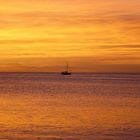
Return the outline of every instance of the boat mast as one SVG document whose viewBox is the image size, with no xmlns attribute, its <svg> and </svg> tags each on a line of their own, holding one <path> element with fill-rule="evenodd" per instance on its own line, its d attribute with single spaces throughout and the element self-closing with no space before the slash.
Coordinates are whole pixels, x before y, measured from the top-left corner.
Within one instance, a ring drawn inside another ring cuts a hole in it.
<svg viewBox="0 0 140 140">
<path fill-rule="evenodd" d="M 68 63 L 66 63 L 66 70 L 68 73 L 69 70 Z"/>
</svg>

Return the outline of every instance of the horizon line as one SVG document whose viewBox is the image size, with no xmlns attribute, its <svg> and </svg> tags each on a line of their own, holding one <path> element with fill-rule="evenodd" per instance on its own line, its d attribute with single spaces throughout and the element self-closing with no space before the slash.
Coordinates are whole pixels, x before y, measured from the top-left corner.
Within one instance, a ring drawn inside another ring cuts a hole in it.
<svg viewBox="0 0 140 140">
<path fill-rule="evenodd" d="M 140 74 L 140 72 L 72 72 L 72 74 L 81 74 L 79 73 L 85 74 L 89 73 L 90 75 L 90 73 L 95 74 Z M 59 72 L 49 72 L 45 71 L 47 72 L 41 71 L 36 72 L 34 71 L 29 71 L 31 72 L 24 71 L 26 72 L 22 71 L 14 71 L 8 72 L 0 71 L 0 73 L 48 73 L 53 74 L 54 73 L 58 73 L 58 74 L 62 72 L 57 71 Z"/>
</svg>

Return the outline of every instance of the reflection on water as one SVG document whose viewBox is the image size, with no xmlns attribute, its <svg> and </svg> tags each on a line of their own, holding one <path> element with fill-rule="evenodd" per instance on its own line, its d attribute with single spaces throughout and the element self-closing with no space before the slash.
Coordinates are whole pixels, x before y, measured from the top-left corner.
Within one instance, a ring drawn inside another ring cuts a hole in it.
<svg viewBox="0 0 140 140">
<path fill-rule="evenodd" d="M 63 76 L 56 74 L 28 73 L 1 73 L 0 76 L 0 140 L 95 140 L 93 139 L 102 140 L 140 140 L 140 93 L 139 95 L 140 87 L 139 88 L 140 81 L 140 75 L 124 74 L 75 74 L 71 76 Z"/>
</svg>

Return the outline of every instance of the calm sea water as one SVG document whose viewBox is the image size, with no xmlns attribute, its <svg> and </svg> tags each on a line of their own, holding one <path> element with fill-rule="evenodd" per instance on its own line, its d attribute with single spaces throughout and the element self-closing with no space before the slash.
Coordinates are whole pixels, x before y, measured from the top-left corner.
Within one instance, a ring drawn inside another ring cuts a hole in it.
<svg viewBox="0 0 140 140">
<path fill-rule="evenodd" d="M 0 73 L 0 140 L 140 140 L 140 74 L 74 74 L 70 76 L 62 76 L 58 74 L 36 73 Z"/>
</svg>

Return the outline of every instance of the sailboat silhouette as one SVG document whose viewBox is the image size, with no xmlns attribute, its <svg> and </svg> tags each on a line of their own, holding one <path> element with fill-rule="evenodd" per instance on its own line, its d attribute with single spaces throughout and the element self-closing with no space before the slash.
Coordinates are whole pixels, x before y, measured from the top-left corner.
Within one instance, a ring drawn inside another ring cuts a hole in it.
<svg viewBox="0 0 140 140">
<path fill-rule="evenodd" d="M 69 67 L 67 62 L 66 65 L 66 71 L 61 72 L 62 75 L 71 75 L 71 72 L 69 72 Z"/>
</svg>

